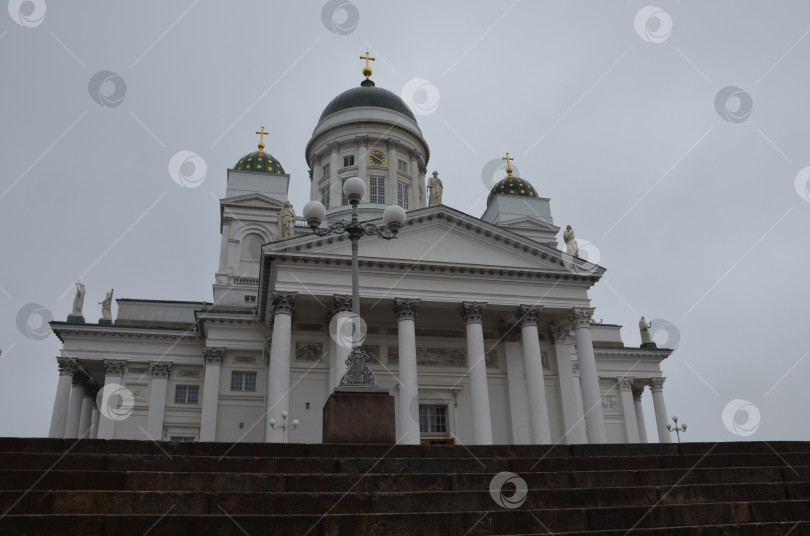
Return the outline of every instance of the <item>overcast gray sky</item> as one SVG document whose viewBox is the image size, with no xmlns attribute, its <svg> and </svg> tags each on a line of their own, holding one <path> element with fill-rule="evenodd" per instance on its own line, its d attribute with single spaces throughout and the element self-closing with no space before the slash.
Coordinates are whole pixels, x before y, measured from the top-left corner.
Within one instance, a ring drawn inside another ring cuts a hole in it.
<svg viewBox="0 0 810 536">
<path fill-rule="evenodd" d="M 297 208 L 308 202 L 309 182 L 303 150 L 323 108 L 335 95 L 361 82 L 361 55 L 367 48 L 375 58 L 373 80 L 411 103 L 432 153 L 428 170 L 438 170 L 444 183 L 444 204 L 480 217 L 489 189 L 481 170 L 509 150 L 521 175 L 550 200 L 556 225 L 571 224 L 608 272 L 590 292 L 597 319 L 620 324 L 626 345 L 639 345 L 638 316 L 668 321 L 679 347 L 663 364 L 667 409 L 690 425 L 685 440 L 810 439 L 810 332 L 807 313 L 810 152 L 810 4 L 802 0 L 775 2 L 655 0 L 657 8 L 640 1 L 372 2 L 367 0 L 228 2 L 193 0 L 133 2 L 10 0 L 8 13 L 0 13 L 0 163 L 0 223 L 3 255 L 0 276 L 0 435 L 46 436 L 57 380 L 58 339 L 38 336 L 36 303 L 60 321 L 70 312 L 75 280 L 86 283 L 85 317 L 94 322 L 104 293 L 114 286 L 116 297 L 209 301 L 219 253 L 218 199 L 224 195 L 227 168 L 256 147 L 258 127 L 268 129 L 267 148 L 292 176 L 289 196 Z M 198 154 L 207 174 L 189 189 L 174 182 L 168 163 L 180 150 Z M 648 423 L 653 423 L 649 393 L 645 400 Z M 659 329 L 655 340 L 665 343 L 668 334 Z"/>
</svg>

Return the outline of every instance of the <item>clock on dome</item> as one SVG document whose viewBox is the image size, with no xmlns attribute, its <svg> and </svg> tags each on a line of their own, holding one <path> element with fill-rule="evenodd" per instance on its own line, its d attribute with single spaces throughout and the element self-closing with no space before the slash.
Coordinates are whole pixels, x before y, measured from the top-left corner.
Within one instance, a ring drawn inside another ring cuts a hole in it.
<svg viewBox="0 0 810 536">
<path fill-rule="evenodd" d="M 369 153 L 368 158 L 369 163 L 374 166 L 381 166 L 385 165 L 386 159 L 386 155 L 381 151 L 377 150 Z"/>
</svg>

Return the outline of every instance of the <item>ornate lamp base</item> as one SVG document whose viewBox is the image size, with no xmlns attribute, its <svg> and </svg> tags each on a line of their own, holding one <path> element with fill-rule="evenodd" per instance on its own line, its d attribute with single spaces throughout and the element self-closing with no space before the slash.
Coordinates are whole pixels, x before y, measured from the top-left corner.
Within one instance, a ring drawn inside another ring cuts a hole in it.
<svg viewBox="0 0 810 536">
<path fill-rule="evenodd" d="M 323 408 L 323 443 L 396 444 L 395 407 L 394 397 L 389 395 L 384 388 L 371 389 L 359 387 L 342 386 L 335 389 Z"/>
</svg>

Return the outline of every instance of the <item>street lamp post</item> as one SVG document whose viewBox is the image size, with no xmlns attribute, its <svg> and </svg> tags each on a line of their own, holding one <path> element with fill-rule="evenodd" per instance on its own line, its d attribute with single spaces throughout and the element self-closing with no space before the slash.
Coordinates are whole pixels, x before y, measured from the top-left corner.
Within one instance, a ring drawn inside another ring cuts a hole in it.
<svg viewBox="0 0 810 536">
<path fill-rule="evenodd" d="M 675 430 L 678 443 L 680 443 L 680 435 L 679 435 L 681 431 L 685 432 L 687 429 L 687 424 L 683 423 L 679 426 L 677 421 L 679 420 L 677 416 L 673 416 L 674 426 L 668 422 L 666 426 L 670 433 Z"/>
<path fill-rule="evenodd" d="M 323 204 L 317 201 L 311 201 L 303 207 L 303 216 L 316 236 L 326 236 L 332 234 L 348 234 L 351 243 L 352 257 L 352 349 L 346 363 L 347 369 L 335 391 L 350 392 L 369 392 L 388 393 L 387 389 L 377 385 L 375 375 L 368 367 L 368 355 L 362 347 L 362 338 L 354 336 L 360 327 L 359 280 L 359 241 L 364 235 L 375 236 L 388 240 L 395 239 L 406 218 L 405 210 L 397 205 L 388 206 L 383 213 L 384 226 L 381 227 L 371 223 L 360 222 L 358 216 L 358 205 L 365 191 L 365 183 L 357 176 L 344 181 L 343 190 L 352 209 L 351 221 L 347 222 L 340 221 L 329 224 L 322 228 L 321 224 L 326 218 L 326 209 Z"/>
<path fill-rule="evenodd" d="M 299 421 L 296 419 L 292 420 L 291 424 L 287 424 L 288 412 L 283 410 L 281 413 L 282 420 L 282 424 L 277 424 L 275 419 L 270 419 L 269 424 L 272 429 L 275 430 L 279 429 L 282 430 L 283 438 L 283 442 L 286 443 L 286 434 L 288 429 L 296 430 L 299 425 Z"/>
</svg>

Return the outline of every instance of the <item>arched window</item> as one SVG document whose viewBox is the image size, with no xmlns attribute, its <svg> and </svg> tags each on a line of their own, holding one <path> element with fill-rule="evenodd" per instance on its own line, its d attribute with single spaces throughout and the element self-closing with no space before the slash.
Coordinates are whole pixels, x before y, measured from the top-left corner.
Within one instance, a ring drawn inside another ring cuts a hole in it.
<svg viewBox="0 0 810 536">
<path fill-rule="evenodd" d="M 263 236 L 255 233 L 251 233 L 242 238 L 241 242 L 240 259 L 240 276 L 249 277 L 259 277 L 259 267 L 261 255 L 261 246 L 264 242 Z"/>
</svg>

